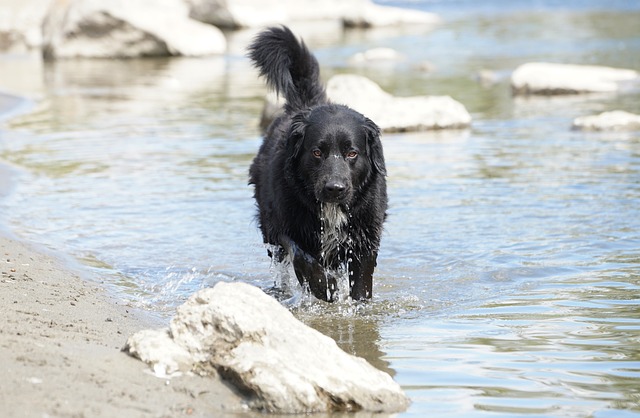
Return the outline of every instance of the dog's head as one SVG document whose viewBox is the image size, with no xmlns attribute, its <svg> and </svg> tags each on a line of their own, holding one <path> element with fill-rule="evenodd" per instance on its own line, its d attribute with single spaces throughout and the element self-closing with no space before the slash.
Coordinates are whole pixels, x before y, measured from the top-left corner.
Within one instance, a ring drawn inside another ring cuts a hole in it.
<svg viewBox="0 0 640 418">
<path fill-rule="evenodd" d="M 293 173 L 303 184 L 307 192 L 320 202 L 350 205 L 355 197 L 376 175 L 385 176 L 386 171 L 379 129 L 373 122 L 359 113 L 345 106 L 332 104 L 319 106 L 294 116 L 288 133 L 287 148 L 291 166 L 295 167 Z"/>
</svg>

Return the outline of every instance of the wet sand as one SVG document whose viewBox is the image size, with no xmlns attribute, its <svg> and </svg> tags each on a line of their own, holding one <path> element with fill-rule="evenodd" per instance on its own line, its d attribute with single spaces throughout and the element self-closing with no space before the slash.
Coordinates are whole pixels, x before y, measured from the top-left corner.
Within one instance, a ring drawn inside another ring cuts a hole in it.
<svg viewBox="0 0 640 418">
<path fill-rule="evenodd" d="M 3 416 L 54 417 L 173 416 L 220 416 L 227 412 L 243 410 L 239 398 L 218 379 L 195 376 L 182 376 L 167 380 L 152 375 L 145 364 L 120 351 L 128 336 L 141 329 L 163 325 L 152 317 L 124 305 L 53 255 L 22 242 L 0 230 L 0 315 L 2 322 L 0 329 L 0 401 Z"/>
</svg>

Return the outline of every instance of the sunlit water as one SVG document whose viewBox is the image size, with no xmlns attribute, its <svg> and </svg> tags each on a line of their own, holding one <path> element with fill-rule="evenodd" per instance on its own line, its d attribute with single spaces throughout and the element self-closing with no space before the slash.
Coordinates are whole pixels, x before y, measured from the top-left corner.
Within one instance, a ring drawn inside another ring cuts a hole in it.
<svg viewBox="0 0 640 418">
<path fill-rule="evenodd" d="M 508 73 L 521 63 L 537 60 L 604 65 L 640 69 L 640 6 L 632 2 L 575 2 L 508 2 L 443 1 L 430 3 L 408 2 L 412 7 L 431 7 L 447 20 L 437 30 L 312 31 L 299 28 L 323 64 L 323 73 L 357 72 L 368 76 L 396 95 L 448 94 L 465 104 L 474 116 L 473 128 L 462 131 L 384 135 L 390 199 L 390 208 L 375 278 L 373 302 L 366 305 L 318 303 L 301 296 L 283 301 L 299 318 L 336 339 L 341 346 L 394 375 L 414 402 L 405 416 L 513 416 L 614 417 L 640 416 L 640 133 L 583 133 L 570 130 L 572 118 L 618 108 L 640 114 L 640 95 L 636 90 L 615 95 L 556 98 L 511 98 Z M 0 200 L 1 222 L 22 235 L 78 257 L 115 293 L 165 317 L 192 292 L 222 280 L 249 282 L 270 290 L 277 268 L 271 265 L 258 230 L 247 169 L 261 141 L 257 126 L 265 89 L 240 51 L 248 37 L 237 33 L 227 57 L 191 60 L 74 61 L 45 65 L 20 57 L 0 57 L 0 88 L 36 97 L 31 111 L 0 127 L 0 158 L 16 168 L 11 192 Z M 401 63 L 363 68 L 348 67 L 350 55 L 374 46 L 391 46 L 406 56 Z M 493 70 L 494 84 L 483 85 L 474 79 L 481 69 Z M 433 72 L 415 70 L 426 60 Z"/>
</svg>

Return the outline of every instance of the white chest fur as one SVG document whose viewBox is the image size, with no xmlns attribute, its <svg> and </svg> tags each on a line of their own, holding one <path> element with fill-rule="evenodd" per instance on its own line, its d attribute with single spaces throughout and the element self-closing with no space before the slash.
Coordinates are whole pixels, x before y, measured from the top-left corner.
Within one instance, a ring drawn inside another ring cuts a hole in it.
<svg viewBox="0 0 640 418">
<path fill-rule="evenodd" d="M 321 210 L 321 248 L 323 260 L 330 260 L 337 256 L 340 248 L 348 239 L 348 214 L 337 204 L 323 203 Z"/>
</svg>

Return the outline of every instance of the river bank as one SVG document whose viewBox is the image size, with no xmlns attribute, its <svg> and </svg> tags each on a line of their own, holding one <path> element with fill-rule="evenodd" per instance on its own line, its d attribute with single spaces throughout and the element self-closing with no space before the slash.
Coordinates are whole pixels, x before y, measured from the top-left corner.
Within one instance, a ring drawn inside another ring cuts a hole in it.
<svg viewBox="0 0 640 418">
<path fill-rule="evenodd" d="M 158 321 L 120 303 L 104 290 L 81 277 L 82 273 L 69 268 L 54 256 L 0 232 L 0 313 L 4 324 L 0 330 L 0 365 L 3 375 L 0 393 L 3 415 L 16 417 L 103 416 L 215 416 L 226 410 L 238 410 L 242 407 L 237 397 L 219 381 L 195 376 L 182 376 L 168 380 L 159 378 L 149 373 L 146 365 L 120 351 L 128 336 L 144 327 L 158 326 Z"/>
<path fill-rule="evenodd" d="M 137 310 L 101 287 L 96 277 L 85 277 L 88 273 L 61 254 L 55 254 L 48 249 L 37 247 L 14 236 L 7 230 L 0 228 L 0 314 L 3 324 L 0 328 L 0 367 L 3 377 L 0 387 L 0 402 L 4 416 L 23 417 L 138 416 L 142 417 L 175 416 L 218 416 L 225 411 L 241 411 L 242 406 L 238 397 L 219 380 L 194 376 L 182 376 L 167 380 L 152 375 L 146 365 L 120 351 L 129 335 L 141 329 L 163 326 L 162 321 L 145 312 Z M 0 198 L 11 192 L 16 177 L 9 166 L 0 166 Z M 12 111 L 12 106 L 2 106 L 2 115 Z"/>
</svg>

